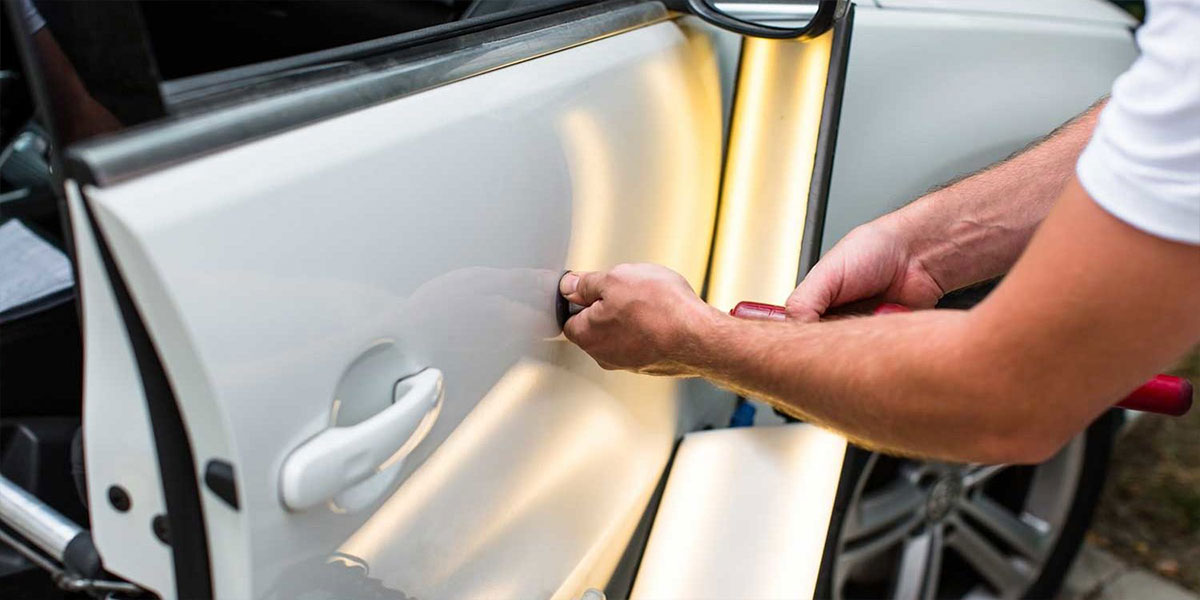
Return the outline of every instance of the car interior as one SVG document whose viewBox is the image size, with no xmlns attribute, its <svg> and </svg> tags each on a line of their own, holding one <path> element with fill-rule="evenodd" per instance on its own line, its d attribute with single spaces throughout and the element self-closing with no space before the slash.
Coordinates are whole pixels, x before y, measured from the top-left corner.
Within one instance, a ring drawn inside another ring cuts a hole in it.
<svg viewBox="0 0 1200 600">
<path fill-rule="evenodd" d="M 82 499 L 82 458 L 80 432 L 82 353 L 79 321 L 63 223 L 51 185 L 51 169 L 48 159 L 48 135 L 34 115 L 33 100 L 16 53 L 8 15 L 0 13 L 0 94 L 5 98 L 0 123 L 0 247 L 6 256 L 20 256 L 0 266 L 0 474 L 31 492 L 67 517 L 86 526 L 88 515 Z M 9 546 L 0 544 L 0 577 L 28 569 L 29 565 Z"/>
</svg>

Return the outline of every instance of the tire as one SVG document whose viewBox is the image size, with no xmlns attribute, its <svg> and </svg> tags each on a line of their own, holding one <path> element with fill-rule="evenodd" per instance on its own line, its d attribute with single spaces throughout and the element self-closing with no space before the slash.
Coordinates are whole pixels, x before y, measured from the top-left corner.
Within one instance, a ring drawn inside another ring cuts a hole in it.
<svg viewBox="0 0 1200 600">
<path fill-rule="evenodd" d="M 1091 523 L 1105 485 L 1114 441 L 1124 419 L 1124 413 L 1118 409 L 1110 409 L 1084 432 L 1087 445 L 1087 450 L 1082 476 L 1078 484 L 1070 514 L 1051 556 L 1047 561 L 1042 574 L 1025 594 L 1025 598 L 1049 598 L 1056 597 L 1068 572 L 1082 545 Z"/>
</svg>

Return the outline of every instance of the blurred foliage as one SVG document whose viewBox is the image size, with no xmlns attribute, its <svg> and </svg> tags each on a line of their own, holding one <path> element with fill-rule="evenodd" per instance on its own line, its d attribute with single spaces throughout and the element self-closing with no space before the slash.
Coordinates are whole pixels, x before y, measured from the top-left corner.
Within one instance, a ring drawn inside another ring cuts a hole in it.
<svg viewBox="0 0 1200 600">
<path fill-rule="evenodd" d="M 1196 591 L 1200 591 L 1200 398 L 1195 408 L 1183 418 L 1143 415 L 1130 426 L 1115 446 L 1109 477 L 1092 529 L 1091 540 L 1131 563 L 1141 565 Z M 1196 347 L 1172 372 L 1189 378 L 1200 391 L 1200 347 Z"/>
</svg>

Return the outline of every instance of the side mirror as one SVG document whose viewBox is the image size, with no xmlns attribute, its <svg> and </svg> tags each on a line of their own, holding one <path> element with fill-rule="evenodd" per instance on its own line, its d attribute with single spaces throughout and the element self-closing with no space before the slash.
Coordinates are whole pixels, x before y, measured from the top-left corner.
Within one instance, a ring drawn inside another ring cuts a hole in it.
<svg viewBox="0 0 1200 600">
<path fill-rule="evenodd" d="M 670 0 L 666 3 L 673 9 L 692 14 L 716 26 L 745 36 L 778 39 L 800 39 L 816 37 L 830 29 L 835 19 L 845 13 L 850 0 Z"/>
</svg>

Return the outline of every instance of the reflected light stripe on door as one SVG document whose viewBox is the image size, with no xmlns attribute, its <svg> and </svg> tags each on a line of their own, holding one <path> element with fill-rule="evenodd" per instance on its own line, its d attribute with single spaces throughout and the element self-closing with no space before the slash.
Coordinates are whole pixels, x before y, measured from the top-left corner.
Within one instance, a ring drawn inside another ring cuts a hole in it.
<svg viewBox="0 0 1200 600">
<path fill-rule="evenodd" d="M 708 297 L 708 302 L 725 311 L 743 299 L 781 304 L 795 286 L 805 218 L 820 125 L 833 34 L 832 30 L 810 41 L 745 39 L 719 215 Z"/>
</svg>

